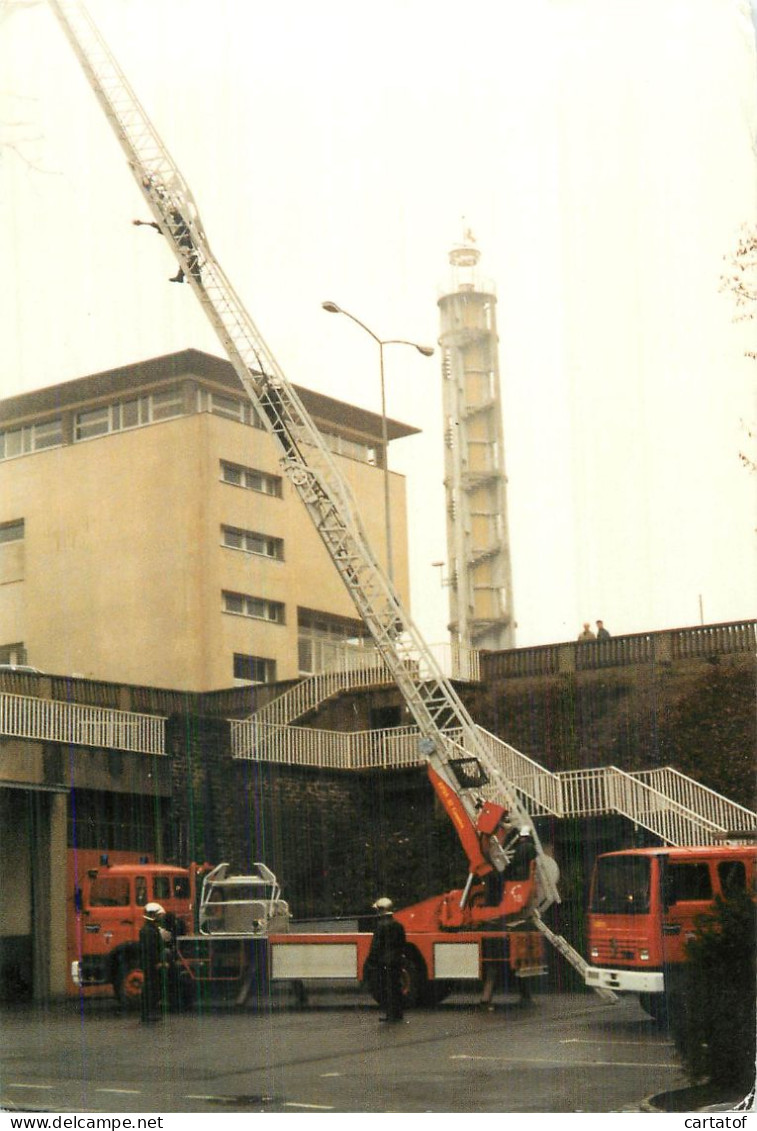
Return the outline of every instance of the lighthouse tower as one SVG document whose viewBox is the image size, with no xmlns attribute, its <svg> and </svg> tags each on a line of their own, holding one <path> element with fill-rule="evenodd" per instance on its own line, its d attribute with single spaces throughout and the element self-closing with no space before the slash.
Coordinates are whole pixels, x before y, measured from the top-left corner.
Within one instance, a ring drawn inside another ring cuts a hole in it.
<svg viewBox="0 0 757 1131">
<path fill-rule="evenodd" d="M 463 241 L 450 252 L 451 289 L 439 299 L 443 389 L 447 542 L 450 630 L 454 642 L 464 648 L 498 650 L 515 647 L 512 580 L 508 531 L 505 464 L 496 318 L 496 299 L 493 286 L 478 276 L 479 252 L 469 232 Z"/>
</svg>

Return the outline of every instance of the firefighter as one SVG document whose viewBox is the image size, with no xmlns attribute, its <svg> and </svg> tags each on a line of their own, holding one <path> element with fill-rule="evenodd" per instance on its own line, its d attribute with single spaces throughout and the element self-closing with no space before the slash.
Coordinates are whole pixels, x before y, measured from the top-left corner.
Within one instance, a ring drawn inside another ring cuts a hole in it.
<svg viewBox="0 0 757 1131">
<path fill-rule="evenodd" d="M 141 1022 L 154 1022 L 162 1019 L 162 1008 L 166 1002 L 166 990 L 168 957 L 166 941 L 161 925 L 166 912 L 159 903 L 148 903 L 144 909 L 144 922 L 139 934 L 141 968 L 143 973 L 143 983 L 141 999 Z"/>
<path fill-rule="evenodd" d="M 378 985 L 378 999 L 385 1014 L 380 1021 L 399 1022 L 403 1020 L 402 973 L 406 937 L 404 927 L 393 915 L 393 903 L 388 897 L 381 897 L 373 905 L 379 916 L 373 935 L 371 946 L 366 964 L 375 974 Z"/>
</svg>

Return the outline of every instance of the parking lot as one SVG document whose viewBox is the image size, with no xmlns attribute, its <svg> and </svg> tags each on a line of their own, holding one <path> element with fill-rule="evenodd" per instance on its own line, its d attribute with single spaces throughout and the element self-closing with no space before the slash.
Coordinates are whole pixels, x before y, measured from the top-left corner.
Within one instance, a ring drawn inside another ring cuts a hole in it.
<svg viewBox="0 0 757 1131">
<path fill-rule="evenodd" d="M 148 1027 L 107 999 L 78 1006 L 73 1002 L 42 1010 L 31 1007 L 5 1009 L 0 1015 L 3 1037 L 0 1092 L 3 1110 L 114 1113 L 230 1112 L 341 1113 L 436 1112 L 635 1112 L 648 1096 L 686 1083 L 673 1045 L 631 998 L 611 1006 L 588 994 L 538 994 L 529 1006 L 510 996 L 496 999 L 493 1011 L 482 1010 L 472 995 L 457 995 L 435 1009 L 409 1011 L 405 1025 L 380 1025 L 378 1009 L 365 995 L 320 987 L 304 1010 L 285 994 L 258 1011 L 227 1009 L 172 1015 Z"/>
</svg>

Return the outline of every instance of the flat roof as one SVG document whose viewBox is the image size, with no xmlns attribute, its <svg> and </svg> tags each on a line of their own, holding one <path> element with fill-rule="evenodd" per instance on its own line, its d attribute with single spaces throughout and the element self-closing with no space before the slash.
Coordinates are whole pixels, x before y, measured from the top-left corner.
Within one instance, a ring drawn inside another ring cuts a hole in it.
<svg viewBox="0 0 757 1131">
<path fill-rule="evenodd" d="M 21 425 L 90 403 L 127 395 L 139 389 L 191 377 L 206 381 L 248 396 L 234 368 L 228 360 L 192 348 L 85 376 L 0 400 L 0 426 Z M 310 415 L 320 421 L 331 423 L 350 433 L 372 438 L 380 438 L 382 434 L 382 420 L 381 415 L 295 384 L 295 390 Z M 390 441 L 420 433 L 418 428 L 387 418 L 387 434 Z"/>
</svg>

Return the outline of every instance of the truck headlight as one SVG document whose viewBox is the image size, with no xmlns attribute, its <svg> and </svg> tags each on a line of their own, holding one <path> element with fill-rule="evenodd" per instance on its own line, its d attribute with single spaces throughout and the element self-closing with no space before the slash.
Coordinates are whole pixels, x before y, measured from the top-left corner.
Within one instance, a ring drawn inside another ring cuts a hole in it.
<svg viewBox="0 0 757 1131">
<path fill-rule="evenodd" d="M 639 959 L 642 961 L 649 961 L 649 951 L 646 949 L 641 949 L 639 952 Z"/>
<path fill-rule="evenodd" d="M 598 948 L 594 947 L 590 949 L 590 957 L 595 960 L 599 958 L 599 952 Z"/>
</svg>

